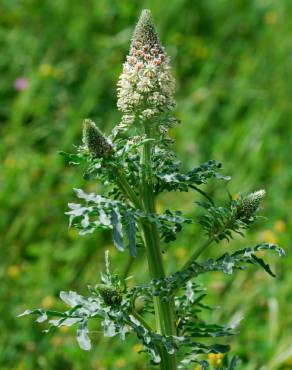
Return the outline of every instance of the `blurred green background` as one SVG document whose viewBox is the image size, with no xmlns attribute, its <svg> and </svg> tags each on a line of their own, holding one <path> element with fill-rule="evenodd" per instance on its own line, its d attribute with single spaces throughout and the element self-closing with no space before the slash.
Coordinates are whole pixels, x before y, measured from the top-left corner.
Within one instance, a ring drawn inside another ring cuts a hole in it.
<svg viewBox="0 0 292 370">
<path fill-rule="evenodd" d="M 95 283 L 103 266 L 104 248 L 110 248 L 115 271 L 123 271 L 122 265 L 127 263 L 127 255 L 115 253 L 108 233 L 103 233 L 82 237 L 67 227 L 67 203 L 75 200 L 72 187 L 93 187 L 84 182 L 79 168 L 70 167 L 58 154 L 59 150 L 72 151 L 80 142 L 82 118 L 91 117 L 108 133 L 121 117 L 115 109 L 116 99 L 115 85 L 128 49 L 130 36 L 140 11 L 144 7 L 151 9 L 163 42 L 167 48 L 177 80 L 177 115 L 183 122 L 172 132 L 178 154 L 188 168 L 209 159 L 216 159 L 224 162 L 224 172 L 234 177 L 228 188 L 232 194 L 266 188 L 268 193 L 264 214 L 269 218 L 257 226 L 245 241 L 236 240 L 234 245 L 255 243 L 262 240 L 276 242 L 285 247 L 288 257 L 280 260 L 273 255 L 269 260 L 277 274 L 276 280 L 254 269 L 235 275 L 234 280 L 216 273 L 201 280 L 209 289 L 208 303 L 223 306 L 210 314 L 209 319 L 225 323 L 244 315 L 239 336 L 229 340 L 235 353 L 243 359 L 240 369 L 252 370 L 292 369 L 292 308 L 291 243 L 292 174 L 291 159 L 292 137 L 292 2 L 288 0 L 176 0 L 167 1 L 59 0 L 0 0 L 1 79 L 0 86 L 1 181 L 0 318 L 0 369 L 27 370 L 42 369 L 57 370 L 61 369 L 134 370 L 148 369 L 143 356 L 136 354 L 140 348 L 132 337 L 124 345 L 115 340 L 100 341 L 98 330 L 92 334 L 96 346 L 88 353 L 78 349 L 73 330 L 46 335 L 41 332 L 42 327 L 29 318 L 17 319 L 16 315 L 28 307 L 59 307 L 58 291 L 74 289 L 86 295 L 86 285 Z M 182 265 L 200 237 L 198 227 L 187 226 L 173 246 L 166 246 L 165 258 L 169 263 L 169 271 L 174 271 L 175 263 Z M 192 202 L 198 199 L 196 194 L 171 195 L 167 194 L 160 201 L 160 207 L 167 203 L 194 214 Z M 224 186 L 211 184 L 207 189 L 221 198 L 226 192 Z M 139 270 L 140 280 L 148 276 L 141 274 L 142 255 L 131 273 Z M 222 253 L 229 245 L 213 248 L 214 253 Z"/>
</svg>

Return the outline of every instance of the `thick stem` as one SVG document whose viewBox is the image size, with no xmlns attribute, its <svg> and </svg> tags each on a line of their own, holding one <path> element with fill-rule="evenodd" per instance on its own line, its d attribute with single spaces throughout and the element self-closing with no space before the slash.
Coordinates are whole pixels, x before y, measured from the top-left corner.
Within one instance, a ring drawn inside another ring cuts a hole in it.
<svg viewBox="0 0 292 370">
<path fill-rule="evenodd" d="M 145 244 L 150 275 L 152 279 L 164 278 L 165 274 L 163 266 L 162 255 L 160 249 L 160 243 L 159 234 L 156 225 L 148 221 L 142 222 L 142 229 L 143 239 Z M 156 325 L 157 332 L 163 335 L 176 335 L 176 328 L 174 310 L 174 302 L 172 297 L 167 302 L 158 296 L 153 298 L 154 302 Z M 142 196 L 144 211 L 151 213 L 155 213 L 155 202 L 152 179 L 151 166 L 151 149 L 152 141 L 149 141 L 144 144 L 142 159 L 143 170 L 141 196 Z M 177 363 L 175 355 L 171 355 L 166 351 L 164 347 L 160 347 L 161 362 L 160 366 L 161 370 L 177 370 Z M 150 127 L 145 123 L 145 133 L 148 138 L 151 138 Z"/>
<path fill-rule="evenodd" d="M 123 171 L 119 169 L 117 169 L 117 183 L 124 194 L 128 196 L 129 199 L 133 204 L 136 208 L 140 209 L 144 208 L 143 207 L 142 203 L 137 195 L 131 187 L 128 182 Z"/>
</svg>

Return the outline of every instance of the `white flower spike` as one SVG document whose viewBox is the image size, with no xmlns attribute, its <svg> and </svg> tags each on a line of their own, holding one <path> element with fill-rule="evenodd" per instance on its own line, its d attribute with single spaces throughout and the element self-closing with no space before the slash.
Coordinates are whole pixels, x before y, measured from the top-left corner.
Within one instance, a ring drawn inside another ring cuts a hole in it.
<svg viewBox="0 0 292 370">
<path fill-rule="evenodd" d="M 173 97 L 175 85 L 171 72 L 169 62 L 169 58 L 161 44 L 155 28 L 150 10 L 143 10 L 141 14 L 133 35 L 129 56 L 123 66 L 123 71 L 118 82 L 118 100 L 117 105 L 119 110 L 124 113 L 122 123 L 128 124 L 137 121 L 147 121 L 158 117 L 160 113 L 170 111 L 174 108 L 175 102 Z"/>
</svg>

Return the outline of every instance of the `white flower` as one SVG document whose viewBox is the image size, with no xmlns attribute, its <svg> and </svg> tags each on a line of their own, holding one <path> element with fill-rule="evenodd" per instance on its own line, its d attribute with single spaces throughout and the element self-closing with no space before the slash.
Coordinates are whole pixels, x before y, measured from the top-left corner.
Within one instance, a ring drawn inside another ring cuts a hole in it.
<svg viewBox="0 0 292 370">
<path fill-rule="evenodd" d="M 174 80 L 171 74 L 169 63 L 169 58 L 162 47 L 154 26 L 150 11 L 144 10 L 141 15 L 134 32 L 129 56 L 123 66 L 123 71 L 120 77 L 117 85 L 118 97 L 117 105 L 119 110 L 125 114 L 121 123 L 134 123 L 136 115 L 140 120 L 146 120 L 154 118 L 162 112 L 166 112 L 171 110 L 175 107 L 175 102 L 173 97 L 175 85 Z"/>
<path fill-rule="evenodd" d="M 158 110 L 154 109 L 146 109 L 142 111 L 139 117 L 143 120 L 151 119 L 153 117 L 158 113 Z"/>
<path fill-rule="evenodd" d="M 122 119 L 122 123 L 125 124 L 130 124 L 134 123 L 135 116 L 133 115 L 123 115 Z"/>
</svg>

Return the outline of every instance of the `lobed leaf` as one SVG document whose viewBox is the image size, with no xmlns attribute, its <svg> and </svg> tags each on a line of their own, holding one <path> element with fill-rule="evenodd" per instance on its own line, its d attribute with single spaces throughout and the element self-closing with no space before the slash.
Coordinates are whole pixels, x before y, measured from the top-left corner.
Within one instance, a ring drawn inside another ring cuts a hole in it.
<svg viewBox="0 0 292 370">
<path fill-rule="evenodd" d="M 123 236 L 121 220 L 121 216 L 116 208 L 115 207 L 112 211 L 111 223 L 112 227 L 112 231 L 113 241 L 116 247 L 119 251 L 123 251 L 124 249 Z"/>
</svg>

